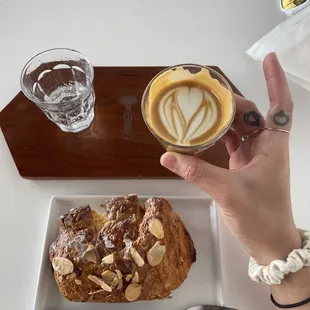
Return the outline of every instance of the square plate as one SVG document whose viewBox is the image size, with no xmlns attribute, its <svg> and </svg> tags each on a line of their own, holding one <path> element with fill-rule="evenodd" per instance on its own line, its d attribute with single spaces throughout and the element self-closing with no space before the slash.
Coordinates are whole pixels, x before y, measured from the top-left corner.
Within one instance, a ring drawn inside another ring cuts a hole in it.
<svg viewBox="0 0 310 310">
<path fill-rule="evenodd" d="M 172 292 L 172 299 L 157 301 L 142 301 L 134 303 L 120 304 L 96 303 L 77 303 L 68 301 L 59 293 L 58 288 L 53 277 L 51 266 L 49 259 L 49 247 L 56 238 L 58 234 L 58 217 L 68 211 L 72 208 L 87 204 L 94 210 L 101 212 L 104 210 L 99 206 L 110 198 L 116 196 L 56 196 L 51 199 L 45 240 L 34 310 L 125 310 L 160 310 L 164 309 L 175 310 L 184 310 L 191 306 L 202 304 L 221 305 L 223 300 L 219 245 L 218 227 L 216 206 L 210 198 L 165 197 L 170 203 L 175 211 L 179 214 L 191 236 L 194 242 L 197 253 L 197 260 L 192 266 L 187 278 L 181 286 L 176 290 Z M 139 200 L 143 201 L 150 197 L 143 196 L 139 196 Z"/>
</svg>

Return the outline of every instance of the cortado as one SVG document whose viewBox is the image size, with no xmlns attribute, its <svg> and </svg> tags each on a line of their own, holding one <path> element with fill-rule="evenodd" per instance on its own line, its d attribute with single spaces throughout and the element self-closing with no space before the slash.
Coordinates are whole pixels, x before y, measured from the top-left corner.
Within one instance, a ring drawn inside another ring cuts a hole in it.
<svg viewBox="0 0 310 310">
<path fill-rule="evenodd" d="M 191 147 L 213 144 L 218 139 L 229 129 L 235 112 L 235 105 L 232 91 L 229 85 L 221 75 L 209 68 L 196 65 L 180 65 L 165 70 L 157 75 L 150 83 L 143 96 L 142 111 L 146 123 L 154 135 L 161 139 L 160 140 L 174 146 Z"/>
</svg>

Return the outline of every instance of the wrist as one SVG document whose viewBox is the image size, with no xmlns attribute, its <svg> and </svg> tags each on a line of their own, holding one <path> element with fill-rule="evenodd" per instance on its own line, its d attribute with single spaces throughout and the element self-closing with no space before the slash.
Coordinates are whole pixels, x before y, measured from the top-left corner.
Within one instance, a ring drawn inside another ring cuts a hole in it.
<svg viewBox="0 0 310 310">
<path fill-rule="evenodd" d="M 273 260 L 285 260 L 292 251 L 296 249 L 300 249 L 302 246 L 302 239 L 298 230 L 296 228 L 287 233 L 280 234 L 279 238 L 275 238 L 272 240 L 268 240 L 268 244 L 267 242 L 259 247 L 252 249 L 248 249 L 250 256 L 254 258 L 254 259 L 258 264 L 266 266 L 270 264 Z"/>
<path fill-rule="evenodd" d="M 285 277 L 283 281 L 280 285 L 272 285 L 271 288 L 272 294 L 275 300 L 280 304 L 286 305 L 287 304 L 293 304 L 304 300 L 310 297 L 310 288 L 309 284 L 310 278 L 310 267 L 306 267 L 293 274 L 290 274 Z M 298 310 L 306 309 L 310 309 L 310 303 L 298 308 Z"/>
</svg>

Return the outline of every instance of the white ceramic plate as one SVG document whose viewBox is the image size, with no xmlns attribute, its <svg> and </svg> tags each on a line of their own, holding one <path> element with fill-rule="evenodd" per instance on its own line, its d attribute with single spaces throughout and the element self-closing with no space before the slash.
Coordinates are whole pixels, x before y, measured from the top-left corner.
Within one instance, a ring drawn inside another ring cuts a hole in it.
<svg viewBox="0 0 310 310">
<path fill-rule="evenodd" d="M 72 208 L 87 204 L 94 210 L 102 212 L 101 204 L 112 196 L 65 196 L 59 197 L 55 196 L 51 200 L 46 235 L 35 304 L 35 310 L 130 310 L 184 310 L 191 306 L 201 304 L 207 304 L 218 305 L 222 304 L 222 287 L 220 261 L 218 229 L 216 207 L 210 198 L 166 197 L 174 209 L 181 217 L 194 242 L 197 253 L 197 260 L 192 266 L 187 278 L 181 286 L 176 290 L 172 292 L 172 299 L 160 301 L 144 301 L 132 303 L 122 304 L 86 303 L 78 303 L 70 302 L 63 298 L 59 291 L 53 277 L 51 265 L 49 259 L 49 246 L 56 238 L 58 234 L 58 217 Z M 150 197 L 139 196 L 142 201 Z"/>
</svg>

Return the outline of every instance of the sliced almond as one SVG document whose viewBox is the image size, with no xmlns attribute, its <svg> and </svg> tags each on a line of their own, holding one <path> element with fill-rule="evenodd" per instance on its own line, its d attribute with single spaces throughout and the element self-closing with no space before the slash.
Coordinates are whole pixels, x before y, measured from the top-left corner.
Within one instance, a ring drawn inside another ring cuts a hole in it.
<svg viewBox="0 0 310 310">
<path fill-rule="evenodd" d="M 81 286 L 82 285 L 82 281 L 78 279 L 75 279 L 75 282 L 76 284 Z"/>
<path fill-rule="evenodd" d="M 89 245 L 87 249 L 86 248 L 86 252 L 85 250 L 82 256 L 87 260 L 87 261 L 92 262 L 96 264 L 98 261 L 97 255 L 96 254 L 95 247 L 93 245 Z"/>
<path fill-rule="evenodd" d="M 67 278 L 66 276 L 67 280 L 73 280 L 76 276 L 76 275 L 74 272 L 68 275 L 67 274 Z"/>
<path fill-rule="evenodd" d="M 106 284 L 103 280 L 98 277 L 93 275 L 89 275 L 88 278 L 90 280 L 100 286 L 101 286 L 102 289 L 109 292 L 112 292 L 112 288 Z"/>
<path fill-rule="evenodd" d="M 102 259 L 102 264 L 112 264 L 114 261 L 114 254 L 113 253 L 106 256 Z"/>
<path fill-rule="evenodd" d="M 150 233 L 156 237 L 158 239 L 163 239 L 164 237 L 164 233 L 163 226 L 160 220 L 158 219 L 154 219 L 150 222 L 149 227 L 149 229 Z"/>
<path fill-rule="evenodd" d="M 92 295 L 100 293 L 106 291 L 103 289 L 98 290 L 93 292 L 90 292 L 89 295 Z"/>
<path fill-rule="evenodd" d="M 104 271 L 101 275 L 101 276 L 104 281 L 105 282 L 109 284 L 111 284 L 114 279 L 117 278 L 117 274 L 109 270 Z"/>
<path fill-rule="evenodd" d="M 132 279 L 132 283 L 138 283 L 139 281 L 139 275 L 137 271 L 135 271 L 134 277 Z"/>
<path fill-rule="evenodd" d="M 60 274 L 63 275 L 71 274 L 73 272 L 74 266 L 72 262 L 68 259 L 63 257 L 54 257 L 52 260 L 52 265 L 54 270 Z"/>
<path fill-rule="evenodd" d="M 134 301 L 138 299 L 141 293 L 141 286 L 139 284 L 135 283 L 131 283 L 126 289 L 125 292 L 125 296 L 128 301 Z"/>
<path fill-rule="evenodd" d="M 123 287 L 123 279 L 121 279 L 123 278 L 119 279 L 118 285 L 116 289 L 117 290 L 121 290 Z"/>
<path fill-rule="evenodd" d="M 117 287 L 118 283 L 119 283 L 119 281 L 118 277 L 115 277 L 111 283 L 112 288 L 113 288 Z"/>
<path fill-rule="evenodd" d="M 125 276 L 125 279 L 128 283 L 132 278 L 133 276 L 130 274 L 129 274 Z"/>
<path fill-rule="evenodd" d="M 142 267 L 145 264 L 143 259 L 139 253 L 137 252 L 135 248 L 131 247 L 130 250 L 130 252 L 131 256 L 135 263 L 138 267 Z"/>
<path fill-rule="evenodd" d="M 118 278 L 121 279 L 123 277 L 122 273 L 119 269 L 115 269 L 115 273 L 116 273 Z"/>
<path fill-rule="evenodd" d="M 157 241 L 153 247 L 148 251 L 147 256 L 148 263 L 153 267 L 159 265 L 161 262 L 164 256 L 166 250 L 166 246 L 160 244 L 160 241 Z"/>
</svg>

